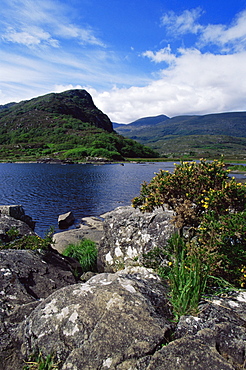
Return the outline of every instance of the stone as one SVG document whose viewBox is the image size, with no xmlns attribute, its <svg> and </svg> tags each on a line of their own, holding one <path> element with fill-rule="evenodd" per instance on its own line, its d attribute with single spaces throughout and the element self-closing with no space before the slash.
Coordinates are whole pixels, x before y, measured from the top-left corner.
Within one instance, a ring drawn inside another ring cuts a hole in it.
<svg viewBox="0 0 246 370">
<path fill-rule="evenodd" d="M 25 235 L 36 235 L 34 231 L 28 226 L 26 222 L 21 221 L 2 213 L 0 215 L 0 241 L 7 243 L 11 241 L 12 240 L 11 236 L 7 233 L 15 230 L 18 231 L 18 237 L 21 237 Z"/>
<path fill-rule="evenodd" d="M 98 256 L 98 268 L 100 272 L 116 272 L 119 266 L 125 266 L 130 261 L 134 262 L 136 258 L 140 263 L 142 260 L 142 255 L 145 254 L 156 247 L 165 247 L 167 241 L 174 232 L 175 230 L 174 226 L 171 221 L 173 213 L 169 211 L 164 211 L 161 209 L 157 209 L 150 213 L 143 213 L 129 206 L 124 207 L 119 207 L 114 210 L 103 215 L 104 219 L 103 228 L 104 226 L 104 234 L 99 247 Z"/>
<path fill-rule="evenodd" d="M 58 225 L 60 229 L 65 229 L 74 224 L 75 218 L 72 212 L 71 211 L 64 214 L 60 215 L 59 214 L 58 221 Z"/>
<path fill-rule="evenodd" d="M 76 281 L 71 271 L 70 266 L 63 257 L 58 254 L 51 251 L 40 253 L 36 251 L 24 250 L 0 250 L 0 335 L 1 339 L 0 348 L 0 370 L 11 369 L 22 369 L 23 365 L 23 359 L 20 353 L 20 348 L 21 344 L 16 338 L 16 329 L 21 322 L 27 317 L 40 302 L 56 290 L 68 285 L 75 284 Z"/>
<path fill-rule="evenodd" d="M 216 349 L 215 342 L 213 346 L 208 344 L 205 340 L 202 340 L 197 337 L 188 336 L 172 342 L 155 353 L 151 359 L 147 370 L 186 370 L 190 369 L 203 370 L 211 369 L 228 370 L 236 370 L 233 366 L 225 360 Z"/>
<path fill-rule="evenodd" d="M 98 369 L 116 369 L 127 361 L 131 364 L 136 363 L 155 351 L 157 347 L 166 342 L 166 338 L 170 329 L 171 325 L 167 318 L 172 318 L 167 298 L 166 290 L 157 275 L 142 267 L 127 268 L 114 274 L 105 273 L 94 276 L 87 282 L 63 288 L 54 293 L 37 306 L 23 324 L 18 337 L 22 344 L 22 352 L 25 357 L 29 355 L 34 348 L 42 349 L 44 354 L 56 353 L 61 364 L 61 370 Z"/>
<path fill-rule="evenodd" d="M 66 259 L 58 254 L 51 251 L 47 251 L 41 252 L 29 250 L 0 250 L 0 299 L 1 303 L 0 314 L 10 314 L 15 307 L 32 302 L 48 297 L 51 293 L 60 288 L 75 283 L 76 281 L 73 275 L 69 264 Z"/>
<path fill-rule="evenodd" d="M 99 243 L 103 235 L 103 220 L 96 217 L 86 217 L 82 219 L 82 224 L 80 224 L 79 228 L 64 231 L 57 233 L 53 235 L 53 248 L 57 250 L 61 254 L 69 244 L 78 244 L 81 240 L 85 239 L 89 239 L 95 242 L 99 247 Z"/>
<path fill-rule="evenodd" d="M 33 230 L 35 229 L 35 226 L 36 222 L 32 220 L 32 219 L 30 216 L 26 215 L 24 210 L 22 206 L 20 205 L 1 205 L 0 208 L 0 213 L 4 215 L 6 215 L 13 218 L 17 220 L 20 220 L 24 222 Z"/>
</svg>

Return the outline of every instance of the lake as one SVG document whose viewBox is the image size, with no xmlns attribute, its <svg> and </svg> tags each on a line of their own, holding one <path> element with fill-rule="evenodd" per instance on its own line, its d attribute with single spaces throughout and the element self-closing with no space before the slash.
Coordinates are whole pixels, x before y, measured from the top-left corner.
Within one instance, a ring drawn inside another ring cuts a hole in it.
<svg viewBox="0 0 246 370">
<path fill-rule="evenodd" d="M 57 224 L 58 216 L 69 211 L 73 212 L 77 223 L 80 223 L 81 218 L 88 216 L 98 216 L 119 206 L 130 205 L 133 198 L 139 194 L 141 184 L 145 181 L 150 181 L 153 176 L 161 169 L 172 171 L 174 166 L 173 162 L 161 162 L 141 164 L 127 163 L 123 166 L 120 164 L 107 164 L 103 165 L 81 164 L 66 165 L 56 164 L 26 163 L 0 163 L 0 180 L 1 186 L 0 205 L 22 205 L 26 214 L 32 217 L 36 222 L 35 232 L 43 237 L 50 226 L 54 226 L 56 232 L 59 231 Z"/>
<path fill-rule="evenodd" d="M 36 222 L 35 232 L 43 237 L 50 226 L 54 226 L 57 233 L 59 230 L 57 224 L 59 215 L 72 210 L 78 225 L 83 217 L 92 216 L 98 216 L 119 206 L 130 205 L 132 200 L 135 196 L 139 195 L 141 184 L 145 181 L 149 182 L 155 174 L 161 169 L 173 171 L 174 166 L 174 162 L 157 162 L 155 163 L 125 163 L 124 166 L 120 164 L 107 164 L 103 165 L 83 164 L 64 165 L 58 164 L 24 163 L 0 163 L 0 181 L 1 185 L 0 202 L 1 205 L 23 205 L 26 214 L 32 217 Z M 245 176 L 239 174 L 235 177 Z"/>
</svg>

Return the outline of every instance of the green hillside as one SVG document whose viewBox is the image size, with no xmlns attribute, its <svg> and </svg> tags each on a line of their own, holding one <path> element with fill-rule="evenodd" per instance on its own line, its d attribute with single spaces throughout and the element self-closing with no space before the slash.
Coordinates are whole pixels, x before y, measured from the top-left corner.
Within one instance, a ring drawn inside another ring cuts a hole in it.
<svg viewBox="0 0 246 370">
<path fill-rule="evenodd" d="M 139 143 L 118 134 L 113 130 L 112 124 L 108 117 L 95 106 L 91 97 L 85 90 L 72 90 L 57 94 L 53 93 L 16 104 L 12 103 L 0 107 L 0 161 L 11 160 L 11 161 L 24 160 L 35 160 L 50 157 L 75 161 L 83 160 L 87 157 L 100 157 L 107 158 L 111 160 L 122 160 L 127 157 L 152 157 L 157 155 L 150 149 L 145 147 Z"/>
<path fill-rule="evenodd" d="M 167 119 L 154 125 L 145 118 L 144 125 L 140 126 L 134 122 L 128 125 L 121 125 L 114 128 L 117 132 L 125 136 L 133 139 L 158 151 L 160 155 L 169 157 L 186 155 L 191 156 L 197 156 L 216 157 L 222 155 L 228 157 L 239 158 L 241 159 L 246 158 L 246 112 L 233 112 L 231 113 L 212 114 L 201 116 L 180 116 Z"/>
</svg>

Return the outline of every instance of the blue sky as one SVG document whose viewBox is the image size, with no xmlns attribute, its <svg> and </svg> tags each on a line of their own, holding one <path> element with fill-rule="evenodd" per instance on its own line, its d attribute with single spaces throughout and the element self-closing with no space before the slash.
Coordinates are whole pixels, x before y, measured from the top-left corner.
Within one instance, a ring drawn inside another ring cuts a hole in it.
<svg viewBox="0 0 246 370">
<path fill-rule="evenodd" d="M 60 92 L 74 88 L 84 88 L 91 94 L 95 104 L 115 122 L 126 123 L 142 117 L 165 114 L 171 117 L 183 114 L 202 114 L 231 111 L 242 111 L 246 109 L 246 0 L 208 0 L 204 1 L 156 0 L 1 0 L 0 19 L 0 104 L 29 99 L 52 92 Z"/>
</svg>

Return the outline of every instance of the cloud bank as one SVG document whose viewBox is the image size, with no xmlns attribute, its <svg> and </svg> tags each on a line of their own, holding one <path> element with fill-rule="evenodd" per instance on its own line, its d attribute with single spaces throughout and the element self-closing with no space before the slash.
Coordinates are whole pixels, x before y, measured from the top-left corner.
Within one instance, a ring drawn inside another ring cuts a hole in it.
<svg viewBox="0 0 246 370">
<path fill-rule="evenodd" d="M 179 47 L 173 53 L 170 44 L 156 51 L 148 50 L 142 53 L 142 57 L 147 58 L 154 63 L 160 65 L 158 77 L 145 87 L 131 87 L 127 89 L 114 88 L 106 93 L 100 93 L 92 89 L 91 91 L 98 106 L 107 113 L 113 121 L 125 123 L 132 121 L 140 117 L 164 114 L 171 116 L 186 114 L 201 114 L 246 110 L 245 96 L 246 92 L 246 81 L 244 77 L 246 73 L 246 11 L 240 12 L 232 22 L 230 26 L 220 25 L 203 25 L 198 22 L 203 12 L 200 8 L 187 10 L 178 15 L 171 11 L 161 17 L 161 24 L 173 38 L 189 34 L 196 35 L 196 41 L 192 47 Z"/>
<path fill-rule="evenodd" d="M 141 117 L 165 114 L 171 117 L 184 114 L 203 114 L 219 112 L 246 110 L 246 78 L 246 10 L 236 15 L 230 24 L 202 24 L 204 12 L 203 8 L 188 9 L 178 14 L 172 11 L 160 15 L 159 24 L 163 33 L 163 40 L 157 40 L 157 48 L 139 51 L 129 45 L 129 55 L 123 55 L 102 39 L 94 29 L 85 23 L 78 24 L 71 9 L 65 2 L 61 3 L 53 0 L 3 0 L 0 22 L 0 40 L 2 48 L 0 62 L 1 79 L 0 104 L 27 99 L 50 92 L 59 92 L 74 88 L 84 88 L 91 94 L 96 105 L 115 122 L 128 123 Z M 148 66 L 148 73 L 138 68 L 138 64 Z M 136 64 L 134 69 L 130 63 L 134 56 Z"/>
</svg>

